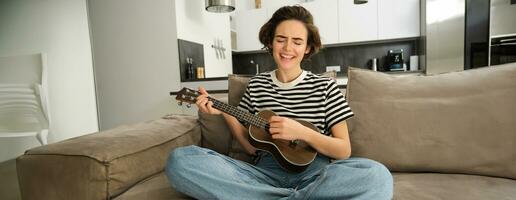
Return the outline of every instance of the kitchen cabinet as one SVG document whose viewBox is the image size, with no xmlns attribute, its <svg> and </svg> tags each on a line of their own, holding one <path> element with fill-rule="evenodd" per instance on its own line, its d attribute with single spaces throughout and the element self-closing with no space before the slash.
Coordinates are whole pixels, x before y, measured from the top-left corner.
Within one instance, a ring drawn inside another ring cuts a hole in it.
<svg viewBox="0 0 516 200">
<path fill-rule="evenodd" d="M 385 39 L 405 38 L 410 37 L 420 37 L 420 0 L 378 0 L 378 39 L 382 40 Z"/>
<path fill-rule="evenodd" d="M 314 19 L 314 23 L 318 28 L 320 33 L 321 39 L 323 44 L 332 44 L 339 43 L 339 23 L 337 19 L 339 14 L 338 7 L 338 0 L 317 0 L 319 1 L 314 1 L 306 3 L 300 4 L 305 8 L 313 15 Z"/>
<path fill-rule="evenodd" d="M 237 51 L 249 51 L 260 50 L 263 45 L 259 41 L 258 37 L 259 31 L 262 25 L 266 22 L 267 18 L 267 13 L 266 9 L 255 9 L 243 11 L 236 14 L 234 18 L 235 22 L 236 35 L 237 45 Z"/>
<path fill-rule="evenodd" d="M 377 13 L 378 5 L 378 0 L 370 0 L 364 4 L 354 4 L 354 0 L 339 0 L 338 3 L 339 42 L 344 43 L 364 41 L 370 41 L 378 39 L 378 11 Z"/>
<path fill-rule="evenodd" d="M 369 0 L 364 4 L 354 4 L 354 0 L 316 0 L 300 4 L 311 12 L 314 17 L 314 23 L 319 29 L 323 45 L 372 41 L 416 37 L 420 37 L 420 0 Z M 244 10 L 236 14 L 234 18 L 235 22 L 236 38 L 236 51 L 253 51 L 260 50 L 263 46 L 259 43 L 258 36 L 259 30 L 264 23 L 268 20 L 277 9 L 284 5 L 294 5 L 291 0 L 280 3 L 272 4 L 268 7 L 259 9 Z"/>
</svg>

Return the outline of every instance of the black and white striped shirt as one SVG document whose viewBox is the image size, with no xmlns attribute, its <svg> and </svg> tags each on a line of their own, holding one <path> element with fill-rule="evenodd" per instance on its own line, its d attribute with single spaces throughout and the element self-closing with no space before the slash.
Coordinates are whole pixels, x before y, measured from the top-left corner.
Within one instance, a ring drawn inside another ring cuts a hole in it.
<svg viewBox="0 0 516 200">
<path fill-rule="evenodd" d="M 353 116 L 354 115 L 347 103 L 344 96 L 337 86 L 335 80 L 317 75 L 307 71 L 303 71 L 299 77 L 292 81 L 284 84 L 276 79 L 275 71 L 258 74 L 251 79 L 241 100 L 238 107 L 251 113 L 256 114 L 262 110 L 270 110 L 281 116 L 299 120 L 304 120 L 310 122 L 320 129 L 323 134 L 329 135 L 332 126 Z"/>
</svg>

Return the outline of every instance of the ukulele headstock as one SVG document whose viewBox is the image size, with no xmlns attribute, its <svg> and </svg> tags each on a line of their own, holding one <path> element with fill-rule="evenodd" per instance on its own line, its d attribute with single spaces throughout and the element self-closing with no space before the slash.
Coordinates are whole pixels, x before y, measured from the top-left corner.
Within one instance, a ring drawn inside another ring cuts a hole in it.
<svg viewBox="0 0 516 200">
<path fill-rule="evenodd" d="M 176 96 L 176 100 L 177 100 L 179 105 L 182 105 L 183 102 L 189 103 L 187 104 L 188 108 L 190 104 L 195 104 L 196 100 L 196 99 L 200 94 L 198 91 L 184 87 L 184 88 L 179 91 Z"/>
</svg>

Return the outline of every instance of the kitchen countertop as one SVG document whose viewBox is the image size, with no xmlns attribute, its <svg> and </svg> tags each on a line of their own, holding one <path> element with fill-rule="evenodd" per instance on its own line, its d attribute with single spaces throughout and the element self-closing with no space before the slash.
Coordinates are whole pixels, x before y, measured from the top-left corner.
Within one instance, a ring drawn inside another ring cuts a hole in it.
<svg viewBox="0 0 516 200">
<path fill-rule="evenodd" d="M 209 93 L 227 93 L 228 87 L 228 80 L 207 80 L 205 81 L 199 80 L 195 81 L 185 82 L 181 82 L 181 88 L 186 87 L 192 89 L 196 89 L 201 86 L 205 88 L 208 92 Z M 341 88 L 345 88 L 347 84 L 347 77 L 343 77 L 341 78 L 337 78 L 337 83 Z M 177 91 L 173 92 L 170 92 L 170 95 L 174 95 L 177 94 Z"/>
<path fill-rule="evenodd" d="M 209 93 L 227 93 L 228 91 L 228 82 L 227 77 L 222 77 L 218 78 L 211 78 L 207 80 L 200 80 L 185 82 L 181 82 L 181 88 L 186 87 L 193 89 L 197 89 L 200 86 L 204 87 L 208 92 Z M 388 72 L 386 73 L 397 75 L 424 75 L 424 71 L 412 71 L 408 72 Z M 341 88 L 346 88 L 348 80 L 348 78 L 346 77 L 337 77 L 337 83 L 340 89 Z M 170 95 L 176 95 L 178 91 L 173 91 L 175 92 L 170 92 Z"/>
</svg>

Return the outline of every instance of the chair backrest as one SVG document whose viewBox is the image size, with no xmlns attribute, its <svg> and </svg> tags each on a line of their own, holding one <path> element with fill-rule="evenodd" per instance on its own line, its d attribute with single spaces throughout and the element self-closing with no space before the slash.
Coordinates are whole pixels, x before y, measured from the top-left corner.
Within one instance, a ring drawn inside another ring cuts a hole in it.
<svg viewBox="0 0 516 200">
<path fill-rule="evenodd" d="M 45 54 L 33 54 L 31 55 L 8 56 L 0 57 L 0 129 L 30 129 L 30 126 L 37 126 L 40 128 L 49 128 L 50 116 L 48 104 L 46 66 L 46 58 Z"/>
<path fill-rule="evenodd" d="M 31 55 L 24 55 L 12 56 L 0 57 L 0 83 L 5 84 L 29 84 L 36 83 L 43 84 L 42 76 L 43 72 L 43 54 L 33 54 Z"/>
</svg>

